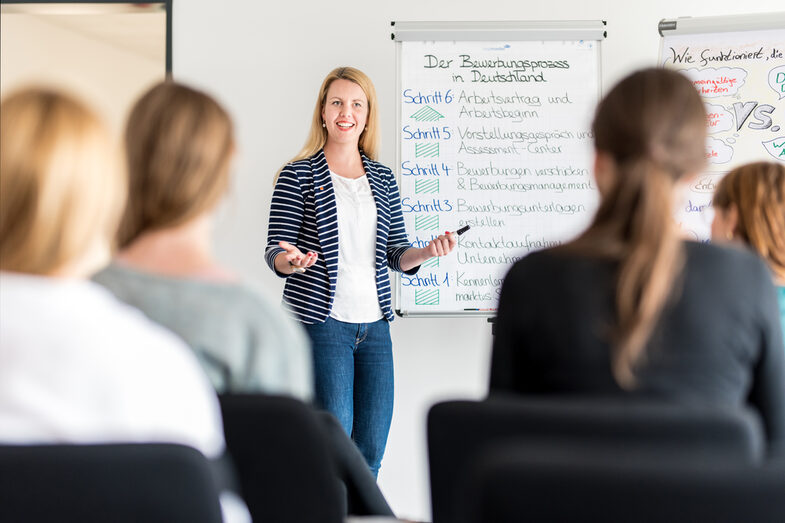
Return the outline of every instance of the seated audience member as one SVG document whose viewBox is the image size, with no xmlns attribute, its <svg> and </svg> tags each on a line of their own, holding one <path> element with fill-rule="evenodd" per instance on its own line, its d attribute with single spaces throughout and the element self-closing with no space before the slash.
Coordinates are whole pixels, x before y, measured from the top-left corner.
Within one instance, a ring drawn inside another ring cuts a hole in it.
<svg viewBox="0 0 785 523">
<path fill-rule="evenodd" d="M 133 107 L 126 128 L 126 147 L 129 169 L 129 198 L 119 235 L 120 251 L 113 263 L 93 277 L 120 299 L 142 310 L 147 316 L 181 336 L 195 352 L 219 392 L 288 394 L 309 402 L 313 394 L 312 362 L 309 343 L 304 331 L 279 308 L 270 304 L 216 261 L 211 250 L 211 221 L 216 207 L 229 185 L 230 165 L 234 151 L 233 125 L 227 112 L 209 95 L 175 82 L 163 82 L 150 89 Z M 320 415 L 334 459 L 344 481 L 350 482 L 361 499 L 351 500 L 349 508 L 372 514 L 393 515 L 359 451 L 345 433 L 333 429 L 337 422 L 324 413 Z"/>
<path fill-rule="evenodd" d="M 129 202 L 120 225 L 119 253 L 113 263 L 93 278 L 108 288 L 120 299 L 140 309 L 151 319 L 167 327 L 184 339 L 195 352 L 218 392 L 253 392 L 284 393 L 309 401 L 313 392 L 311 360 L 306 336 L 282 311 L 239 282 L 235 276 L 217 263 L 211 251 L 211 224 L 215 208 L 227 190 L 234 147 L 233 127 L 229 115 L 215 100 L 205 94 L 175 83 L 162 83 L 149 90 L 133 107 L 127 124 L 125 141 L 129 170 Z"/>
<path fill-rule="evenodd" d="M 780 317 L 785 337 L 785 165 L 771 162 L 759 162 L 742 166 L 732 170 L 720 181 L 715 192 L 713 203 L 715 214 L 712 224 L 712 240 L 719 243 L 739 241 L 755 250 L 769 265 L 777 288 Z"/>
<path fill-rule="evenodd" d="M 567 244 L 528 255 L 513 266 L 505 278 L 499 304 L 490 377 L 490 391 L 527 394 L 561 393 L 658 397 L 677 403 L 754 406 L 760 412 L 771 451 L 778 454 L 785 445 L 785 355 L 771 275 L 761 260 L 750 252 L 681 240 L 672 212 L 676 192 L 705 166 L 705 106 L 688 78 L 666 69 L 646 69 L 630 75 L 613 88 L 599 104 L 593 124 L 596 155 L 594 172 L 601 199 L 597 213 L 586 231 Z"/>
<path fill-rule="evenodd" d="M 126 195 L 126 176 L 115 145 L 97 116 L 73 98 L 44 88 L 29 88 L 13 93 L 0 102 L 0 351 L 0 442 L 7 444 L 150 442 L 178 443 L 194 447 L 210 458 L 220 457 L 225 446 L 217 397 L 194 355 L 183 342 L 87 278 L 108 261 Z M 245 508 L 222 497 L 223 508 Z"/>
</svg>

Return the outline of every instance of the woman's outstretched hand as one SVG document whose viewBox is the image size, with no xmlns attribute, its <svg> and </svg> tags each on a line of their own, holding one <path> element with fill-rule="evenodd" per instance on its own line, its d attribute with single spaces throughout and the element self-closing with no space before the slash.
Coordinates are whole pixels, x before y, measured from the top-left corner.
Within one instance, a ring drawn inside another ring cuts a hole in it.
<svg viewBox="0 0 785 523">
<path fill-rule="evenodd" d="M 275 260 L 275 266 L 278 271 L 285 274 L 291 274 L 296 272 L 300 273 L 304 272 L 307 268 L 312 266 L 318 260 L 318 255 L 314 252 L 309 252 L 305 255 L 296 247 L 285 241 L 280 241 L 278 245 L 285 251 L 277 256 Z"/>
</svg>

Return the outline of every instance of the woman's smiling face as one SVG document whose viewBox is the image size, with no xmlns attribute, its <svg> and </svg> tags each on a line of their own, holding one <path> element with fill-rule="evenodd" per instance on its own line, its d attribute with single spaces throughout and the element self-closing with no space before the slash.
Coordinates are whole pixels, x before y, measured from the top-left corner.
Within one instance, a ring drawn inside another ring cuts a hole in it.
<svg viewBox="0 0 785 523">
<path fill-rule="evenodd" d="M 344 79 L 337 79 L 330 84 L 322 111 L 322 118 L 328 134 L 327 143 L 352 143 L 356 146 L 367 122 L 368 110 L 368 103 L 366 95 L 359 85 Z"/>
</svg>

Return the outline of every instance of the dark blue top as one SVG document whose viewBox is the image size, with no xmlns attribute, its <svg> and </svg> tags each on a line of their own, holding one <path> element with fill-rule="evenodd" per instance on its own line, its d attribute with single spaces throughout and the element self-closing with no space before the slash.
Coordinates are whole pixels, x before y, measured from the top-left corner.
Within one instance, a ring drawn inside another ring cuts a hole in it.
<svg viewBox="0 0 785 523">
<path fill-rule="evenodd" d="M 287 277 L 283 295 L 284 306 L 301 322 L 311 324 L 324 322 L 331 311 L 338 271 L 339 237 L 335 196 L 328 165 L 322 149 L 315 156 L 286 165 L 281 172 L 273 191 L 265 256 L 268 265 L 281 277 Z M 376 260 L 376 284 L 380 307 L 386 319 L 392 322 L 391 293 L 388 268 L 401 273 L 400 259 L 410 247 L 406 234 L 397 184 L 390 169 L 361 153 L 365 173 L 368 179 L 377 209 Z M 279 241 L 285 241 L 305 252 L 312 251 L 318 254 L 317 262 L 304 273 L 285 275 L 276 271 L 274 265 L 275 256 L 285 251 L 278 246 Z M 415 267 L 406 273 L 415 274 L 420 267 Z"/>
</svg>

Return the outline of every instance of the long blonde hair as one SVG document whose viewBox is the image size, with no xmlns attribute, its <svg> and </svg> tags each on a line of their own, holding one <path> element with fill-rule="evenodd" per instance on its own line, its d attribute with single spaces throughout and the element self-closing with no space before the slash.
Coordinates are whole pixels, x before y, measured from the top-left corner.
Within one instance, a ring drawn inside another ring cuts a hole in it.
<svg viewBox="0 0 785 523">
<path fill-rule="evenodd" d="M 323 81 L 318 93 L 308 137 L 303 147 L 289 162 L 293 162 L 311 157 L 324 147 L 328 139 L 327 129 L 323 127 L 322 114 L 328 91 L 332 83 L 336 80 L 342 79 L 350 81 L 358 85 L 363 91 L 368 101 L 368 114 L 364 132 L 360 136 L 358 147 L 370 160 L 377 160 L 380 136 L 376 91 L 369 77 L 361 71 L 352 67 L 338 67 L 329 72 Z M 275 177 L 274 183 L 280 173 L 280 169 Z"/>
<path fill-rule="evenodd" d="M 613 181 L 604 193 L 598 210 L 589 229 L 568 247 L 583 253 L 619 261 L 616 286 L 616 323 L 613 330 L 612 371 L 621 387 L 631 388 L 635 383 L 634 368 L 644 354 L 644 348 L 682 269 L 683 255 L 680 237 L 672 216 L 674 208 L 673 196 L 677 181 L 686 175 L 698 173 L 705 163 L 706 115 L 703 103 L 690 81 L 679 73 L 663 69 L 645 69 L 632 74 L 617 84 L 599 104 L 593 124 L 593 131 L 596 150 L 612 159 Z"/>
<path fill-rule="evenodd" d="M 125 173 L 118 149 L 102 121 L 87 107 L 72 97 L 51 89 L 33 86 L 8 95 L 0 104 L 0 269 L 40 275 L 53 275 L 65 269 L 76 267 L 85 270 L 96 269 L 108 259 L 125 199 Z"/>
<path fill-rule="evenodd" d="M 759 162 L 744 165 L 732 170 L 721 180 L 716 189 L 712 205 L 718 209 L 727 210 L 733 205 L 737 209 L 738 219 L 734 234 L 750 246 L 767 261 L 772 271 L 778 279 L 785 280 L 785 165 L 770 162 Z"/>
<path fill-rule="evenodd" d="M 234 150 L 234 135 L 232 122 L 228 114 L 215 100 L 205 93 L 171 81 L 166 81 L 153 86 L 134 105 L 127 123 L 125 141 L 129 171 L 129 200 L 119 233 L 119 247 L 126 247 L 145 232 L 182 225 L 214 207 L 228 188 L 230 163 Z"/>
</svg>

